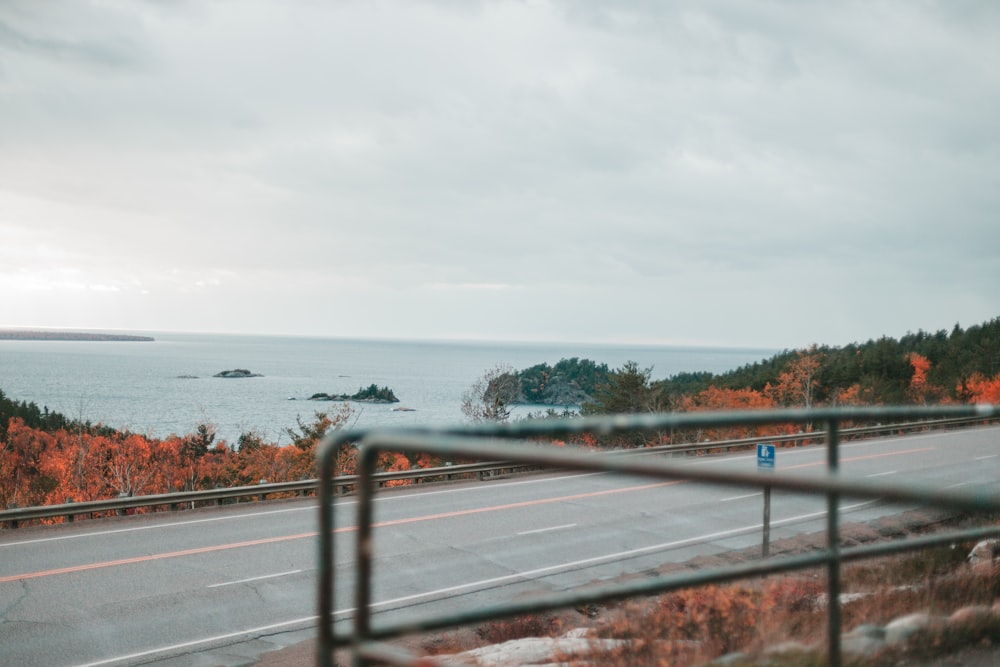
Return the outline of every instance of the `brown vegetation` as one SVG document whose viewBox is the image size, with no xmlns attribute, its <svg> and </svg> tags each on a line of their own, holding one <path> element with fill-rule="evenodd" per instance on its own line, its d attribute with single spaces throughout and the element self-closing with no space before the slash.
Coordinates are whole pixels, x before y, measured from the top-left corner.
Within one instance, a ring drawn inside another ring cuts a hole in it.
<svg viewBox="0 0 1000 667">
<path fill-rule="evenodd" d="M 570 629 L 584 627 L 591 642 L 585 656 L 561 655 L 562 664 L 599 664 L 611 667 L 683 666 L 704 664 L 725 654 L 743 653 L 729 665 L 755 665 L 766 654 L 766 665 L 824 665 L 827 622 L 825 571 L 816 570 L 731 584 L 703 586 L 599 608 L 590 607 L 559 614 L 522 617 L 483 624 L 472 631 L 458 631 L 421 640 L 418 650 L 431 655 L 453 654 L 488 644 L 496 644 L 527 637 L 558 637 Z M 845 632 L 863 625 L 883 625 L 917 610 L 944 617 L 971 605 L 992 606 L 1000 597 L 1000 566 L 996 562 L 973 566 L 965 560 L 972 544 L 962 544 L 845 565 L 842 570 L 842 625 Z M 916 635 L 912 641 L 867 655 L 845 654 L 845 664 L 875 666 L 920 663 L 971 646 L 1000 645 L 1000 618 L 995 609 L 993 615 L 976 617 L 963 624 L 945 626 L 938 632 Z M 820 547 L 823 539 L 820 534 L 787 540 L 778 548 L 787 553 Z M 908 531 L 901 525 L 881 532 L 861 527 L 855 537 L 875 539 Z M 756 557 L 753 551 L 725 555 L 728 561 Z M 702 558 L 683 567 L 698 568 L 713 564 Z M 778 646 L 795 647 L 784 653 L 772 652 Z"/>
</svg>

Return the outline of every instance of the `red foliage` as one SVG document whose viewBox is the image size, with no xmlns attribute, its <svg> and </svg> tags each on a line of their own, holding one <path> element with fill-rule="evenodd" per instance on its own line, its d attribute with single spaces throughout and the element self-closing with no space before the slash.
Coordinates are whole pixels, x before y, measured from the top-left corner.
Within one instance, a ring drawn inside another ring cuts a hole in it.
<svg viewBox="0 0 1000 667">
<path fill-rule="evenodd" d="M 969 403 L 977 403 L 1000 404 L 1000 373 L 991 378 L 987 378 L 981 374 L 976 373 L 967 380 L 964 387 Z"/>
</svg>

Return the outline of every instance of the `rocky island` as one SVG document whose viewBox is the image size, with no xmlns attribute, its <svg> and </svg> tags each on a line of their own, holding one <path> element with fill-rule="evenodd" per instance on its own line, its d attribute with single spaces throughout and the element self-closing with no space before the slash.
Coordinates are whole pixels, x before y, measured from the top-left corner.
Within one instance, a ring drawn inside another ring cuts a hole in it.
<svg viewBox="0 0 1000 667">
<path fill-rule="evenodd" d="M 316 393 L 309 397 L 309 400 L 324 401 L 349 401 L 375 403 L 398 403 L 399 399 L 395 395 L 391 389 L 387 387 L 378 387 L 375 383 L 366 388 L 361 388 L 353 394 L 338 394 Z"/>
<path fill-rule="evenodd" d="M 214 375 L 213 377 L 220 378 L 238 378 L 261 377 L 263 375 L 256 373 L 252 373 L 250 370 L 237 368 L 235 369 L 222 371 Z"/>
</svg>

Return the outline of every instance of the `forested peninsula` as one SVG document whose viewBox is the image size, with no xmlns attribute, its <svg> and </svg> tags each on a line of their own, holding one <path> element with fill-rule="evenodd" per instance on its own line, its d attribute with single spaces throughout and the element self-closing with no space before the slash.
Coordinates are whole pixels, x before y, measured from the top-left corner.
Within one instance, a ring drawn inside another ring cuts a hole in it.
<svg viewBox="0 0 1000 667">
<path fill-rule="evenodd" d="M 948 331 L 907 333 L 899 339 L 885 338 L 839 347 L 814 345 L 806 349 L 790 350 L 722 374 L 691 372 L 653 381 L 652 370 L 630 361 L 616 370 L 587 359 L 565 359 L 553 365 L 543 363 L 519 370 L 499 366 L 486 371 L 463 398 L 462 411 L 469 420 L 511 420 L 510 406 L 520 402 L 563 407 L 527 417 L 532 419 L 573 418 L 581 415 L 833 406 L 1000 403 L 1000 317 L 980 325 Z M 0 390 L 0 507 L 39 505 L 232 486 L 316 478 L 315 450 L 327 431 L 352 423 L 351 403 L 337 403 L 331 412 L 316 412 L 314 418 L 286 430 L 287 443 L 267 442 L 253 430 L 241 434 L 235 443 L 217 439 L 212 423 L 202 423 L 193 433 L 156 438 L 65 417 L 36 404 L 9 398 Z M 554 443 L 584 447 L 637 447 L 742 437 L 764 437 L 789 432 L 790 425 L 760 425 L 611 437 L 582 433 L 576 441 Z M 434 457 L 386 452 L 379 455 L 377 468 L 388 471 L 441 465 Z M 356 450 L 349 446 L 341 450 L 338 469 L 342 475 L 354 473 Z M 373 385 L 358 392 L 371 400 L 392 401 L 390 389 Z"/>
<path fill-rule="evenodd" d="M 155 341 L 154 337 L 135 335 L 102 333 L 40 330 L 0 330 L 0 340 L 28 340 L 51 341 L 88 341 L 111 342 L 150 342 Z"/>
<path fill-rule="evenodd" d="M 590 413 L 683 410 L 695 404 L 716 407 L 750 407 L 755 395 L 774 406 L 926 404 L 948 402 L 968 403 L 979 391 L 980 385 L 1000 372 L 1000 317 L 964 330 L 957 325 L 950 331 L 908 333 L 898 339 L 886 337 L 839 347 L 815 345 L 802 350 L 787 350 L 771 357 L 721 374 L 705 372 L 684 372 L 659 380 L 652 380 L 653 369 L 643 369 L 630 362 L 619 370 L 585 359 L 563 359 L 554 365 L 540 364 L 521 370 L 507 369 L 517 381 L 509 397 L 512 404 L 524 403 L 557 406 L 579 406 Z M 629 395 L 627 402 L 613 394 Z"/>
</svg>

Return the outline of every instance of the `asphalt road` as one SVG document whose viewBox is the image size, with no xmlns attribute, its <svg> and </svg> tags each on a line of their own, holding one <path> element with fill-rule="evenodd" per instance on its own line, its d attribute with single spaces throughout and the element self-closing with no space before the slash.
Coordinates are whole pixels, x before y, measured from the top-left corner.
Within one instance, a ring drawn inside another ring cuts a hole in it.
<svg viewBox="0 0 1000 667">
<path fill-rule="evenodd" d="M 249 664 L 259 653 L 315 635 L 317 520 L 315 498 L 15 530 L 0 531 L 0 665 L 89 666 L 150 664 L 180 666 Z M 564 474 L 381 492 L 376 507 L 375 607 L 381 619 L 397 619 L 580 585 L 729 549 L 761 544 L 762 495 L 760 491 L 616 477 L 603 474 Z M 895 483 L 919 481 L 941 489 L 977 485 L 996 487 L 1000 477 L 1000 428 L 995 427 L 842 444 L 841 469 L 846 474 L 890 479 Z M 823 529 L 825 500 L 775 492 L 772 497 L 772 540 Z M 338 619 L 350 616 L 354 500 L 338 500 Z M 824 448 L 778 449 L 776 470 L 823 473 Z M 911 508 L 843 499 L 844 521 L 864 521 Z M 685 465 L 756 469 L 755 454 L 685 459 Z"/>
</svg>

